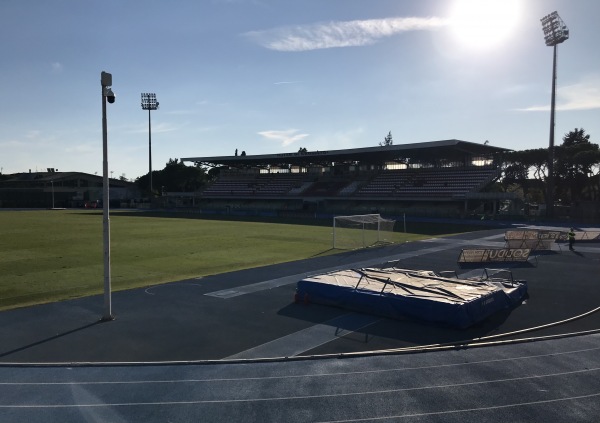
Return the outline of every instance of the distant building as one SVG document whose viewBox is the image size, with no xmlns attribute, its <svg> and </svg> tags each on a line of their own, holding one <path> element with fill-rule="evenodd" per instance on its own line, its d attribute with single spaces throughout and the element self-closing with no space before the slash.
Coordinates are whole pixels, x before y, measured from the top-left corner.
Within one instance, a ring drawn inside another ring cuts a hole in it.
<svg viewBox="0 0 600 423">
<path fill-rule="evenodd" d="M 0 208 L 72 208 L 90 206 L 97 206 L 102 203 L 103 177 L 79 172 L 57 172 L 49 168 L 47 172 L 38 172 L 20 173 L 9 175 L 4 175 L 0 182 Z M 140 191 L 134 183 L 110 178 L 109 183 L 109 192 L 111 207 L 119 207 L 141 197 Z"/>
</svg>

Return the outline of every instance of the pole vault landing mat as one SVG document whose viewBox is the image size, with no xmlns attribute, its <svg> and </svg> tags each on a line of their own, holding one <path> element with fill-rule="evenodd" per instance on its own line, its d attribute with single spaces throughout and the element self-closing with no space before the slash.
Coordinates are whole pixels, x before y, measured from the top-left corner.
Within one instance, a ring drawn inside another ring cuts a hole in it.
<svg viewBox="0 0 600 423">
<path fill-rule="evenodd" d="M 410 318 L 457 328 L 466 328 L 489 317 L 496 312 L 517 306 L 527 296 L 527 285 L 525 281 L 514 281 L 511 274 L 508 278 L 490 276 L 486 271 L 482 277 L 463 279 L 456 277 L 446 277 L 432 271 L 421 270 L 363 268 L 342 270 L 307 277 L 297 282 L 296 301 L 309 302 L 397 319 Z"/>
</svg>

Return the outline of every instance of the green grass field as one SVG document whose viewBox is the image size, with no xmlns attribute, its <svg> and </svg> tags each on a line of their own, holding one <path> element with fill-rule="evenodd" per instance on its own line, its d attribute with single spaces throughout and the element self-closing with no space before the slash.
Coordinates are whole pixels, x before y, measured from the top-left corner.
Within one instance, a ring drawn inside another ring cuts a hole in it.
<svg viewBox="0 0 600 423">
<path fill-rule="evenodd" d="M 111 212 L 111 277 L 113 290 L 120 290 L 284 262 L 339 252 L 331 250 L 332 240 L 331 227 L 302 224 L 271 223 L 260 221 L 245 221 L 192 218 L 185 216 Z M 0 211 L 0 310 L 102 293 L 104 277 L 103 262 L 102 213 L 97 211 L 73 210 L 48 210 L 44 211 Z M 415 240 L 423 235 L 395 233 L 396 241 Z"/>
</svg>

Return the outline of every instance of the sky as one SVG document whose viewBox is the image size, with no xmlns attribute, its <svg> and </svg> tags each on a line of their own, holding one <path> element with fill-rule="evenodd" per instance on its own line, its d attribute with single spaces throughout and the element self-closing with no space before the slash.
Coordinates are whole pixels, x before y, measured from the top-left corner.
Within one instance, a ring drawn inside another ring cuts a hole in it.
<svg viewBox="0 0 600 423">
<path fill-rule="evenodd" d="M 598 53 L 600 2 L 596 0 L 105 0 L 0 0 L 0 95 L 0 171 L 5 174 L 48 169 L 102 174 L 102 110 L 101 71 L 111 72 L 116 102 L 107 106 L 109 175 L 132 180 L 149 172 L 148 111 L 141 110 L 140 93 L 155 92 L 160 108 L 151 112 L 153 170 L 163 169 L 169 158 L 223 156 L 245 151 L 247 155 L 296 152 L 301 148 L 318 151 L 378 146 L 391 131 L 394 145 L 456 139 L 518 150 L 549 147 L 552 66 L 552 47 L 545 46 L 540 19 L 556 10 L 570 30 L 570 38 L 558 47 L 555 145 L 560 145 L 566 132 L 582 127 L 595 143 L 600 142 L 600 57 Z"/>
</svg>

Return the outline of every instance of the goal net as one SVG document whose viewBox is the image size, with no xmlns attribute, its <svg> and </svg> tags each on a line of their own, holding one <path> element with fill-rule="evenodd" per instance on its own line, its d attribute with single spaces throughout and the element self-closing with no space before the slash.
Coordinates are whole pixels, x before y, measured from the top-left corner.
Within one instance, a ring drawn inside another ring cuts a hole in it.
<svg viewBox="0 0 600 423">
<path fill-rule="evenodd" d="M 387 219 L 382 218 L 379 214 L 365 214 L 367 215 L 335 216 L 333 219 L 333 249 L 352 249 L 365 248 L 384 243 L 393 243 L 392 235 L 394 230 L 395 220 Z"/>
</svg>

